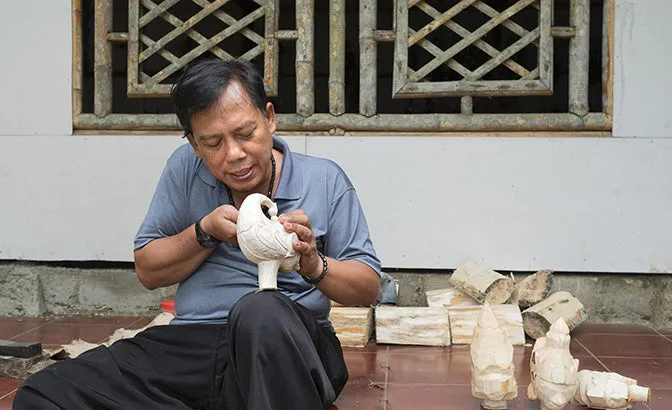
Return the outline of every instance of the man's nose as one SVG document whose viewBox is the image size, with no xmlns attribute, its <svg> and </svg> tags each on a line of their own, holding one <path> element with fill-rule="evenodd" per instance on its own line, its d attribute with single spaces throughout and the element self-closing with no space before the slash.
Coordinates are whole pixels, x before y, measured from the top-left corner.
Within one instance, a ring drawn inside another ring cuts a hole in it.
<svg viewBox="0 0 672 410">
<path fill-rule="evenodd" d="M 241 145 L 237 141 L 233 141 L 226 145 L 226 154 L 227 158 L 231 161 L 242 159 L 246 157 L 246 153 Z"/>
</svg>

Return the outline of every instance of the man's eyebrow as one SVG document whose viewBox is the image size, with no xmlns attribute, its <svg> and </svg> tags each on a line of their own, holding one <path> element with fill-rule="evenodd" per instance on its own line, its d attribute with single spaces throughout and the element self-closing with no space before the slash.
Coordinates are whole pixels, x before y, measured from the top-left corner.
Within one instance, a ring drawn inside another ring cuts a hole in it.
<svg viewBox="0 0 672 410">
<path fill-rule="evenodd" d="M 256 121 L 250 120 L 233 129 L 233 132 L 239 132 L 250 128 L 251 127 L 256 125 Z"/>
<path fill-rule="evenodd" d="M 201 140 L 208 140 L 220 137 L 220 134 L 213 134 L 209 135 L 205 134 L 207 135 L 200 135 L 198 138 Z"/>
</svg>

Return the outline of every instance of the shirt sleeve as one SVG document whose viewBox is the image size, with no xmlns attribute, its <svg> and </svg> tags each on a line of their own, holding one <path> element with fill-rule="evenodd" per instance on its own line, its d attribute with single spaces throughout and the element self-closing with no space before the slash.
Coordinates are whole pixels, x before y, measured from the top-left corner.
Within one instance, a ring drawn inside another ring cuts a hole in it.
<svg viewBox="0 0 672 410">
<path fill-rule="evenodd" d="M 381 263 L 375 252 L 364 213 L 354 188 L 350 187 L 335 199 L 331 206 L 329 221 L 329 230 L 325 242 L 325 254 L 338 260 L 357 260 L 370 266 L 378 275 L 382 277 Z"/>
<path fill-rule="evenodd" d="M 175 235 L 181 232 L 191 224 L 187 221 L 186 188 L 176 176 L 169 163 L 163 171 L 146 215 L 136 235 L 134 243 L 134 250 L 137 250 L 147 245 L 152 240 Z"/>
</svg>

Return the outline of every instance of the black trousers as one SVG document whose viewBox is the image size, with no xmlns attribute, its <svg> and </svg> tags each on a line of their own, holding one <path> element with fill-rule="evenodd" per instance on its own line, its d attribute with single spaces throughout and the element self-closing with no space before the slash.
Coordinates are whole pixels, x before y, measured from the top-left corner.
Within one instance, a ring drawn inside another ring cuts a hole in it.
<svg viewBox="0 0 672 410">
<path fill-rule="evenodd" d="M 307 409 L 325 409 L 334 401 L 345 385 L 348 375 L 339 341 L 331 329 L 319 325 L 309 311 L 278 292 L 268 291 L 248 294 L 233 305 L 227 325 L 172 325 L 152 327 L 132 338 L 119 341 L 108 347 L 98 347 L 73 359 L 59 362 L 36 373 L 24 381 L 16 393 L 13 403 L 14 410 L 85 409 Z"/>
</svg>

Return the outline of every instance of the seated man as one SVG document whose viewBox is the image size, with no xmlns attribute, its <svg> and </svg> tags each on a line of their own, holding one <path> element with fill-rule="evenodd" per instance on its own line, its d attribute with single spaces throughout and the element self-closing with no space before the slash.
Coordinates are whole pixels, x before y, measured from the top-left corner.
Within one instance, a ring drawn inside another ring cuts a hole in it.
<svg viewBox="0 0 672 410">
<path fill-rule="evenodd" d="M 369 305 L 377 298 L 381 270 L 355 190 L 342 169 L 330 161 L 292 153 L 284 141 L 273 134 L 276 128 L 274 106 L 266 100 L 262 78 L 249 62 L 237 61 L 202 60 L 190 66 L 171 92 L 178 116 L 190 144 L 180 146 L 168 160 L 146 216 L 135 239 L 135 263 L 139 280 L 148 290 L 179 283 L 175 302 L 176 317 L 169 325 L 150 328 L 135 337 L 89 351 L 75 359 L 59 362 L 27 378 L 14 398 L 14 409 L 313 409 L 326 408 L 336 399 L 348 378 L 341 347 L 328 320 L 330 299 L 348 305 Z M 278 275 L 278 291 L 258 292 L 257 267 L 246 259 L 237 246 L 236 235 L 237 208 L 250 193 L 264 194 L 276 201 L 285 231 L 298 234 L 295 250 L 300 254 L 300 270 Z"/>
</svg>

